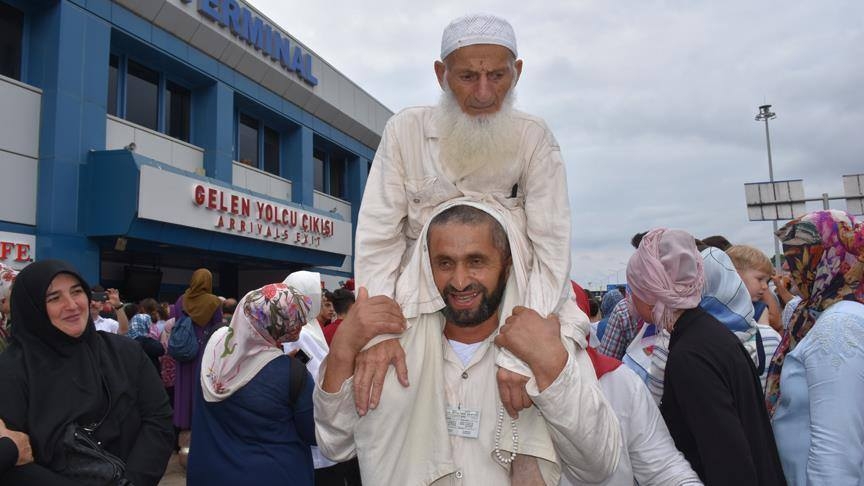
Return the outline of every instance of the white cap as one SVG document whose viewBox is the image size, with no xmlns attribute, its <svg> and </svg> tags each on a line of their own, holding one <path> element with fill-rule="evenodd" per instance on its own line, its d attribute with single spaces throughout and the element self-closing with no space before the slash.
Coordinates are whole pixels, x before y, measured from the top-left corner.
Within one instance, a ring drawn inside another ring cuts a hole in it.
<svg viewBox="0 0 864 486">
<path fill-rule="evenodd" d="M 515 33 L 512 27 L 505 19 L 489 14 L 469 14 L 452 21 L 443 31 L 441 45 L 441 56 L 442 60 L 454 51 L 462 47 L 479 44 L 491 44 L 498 45 L 508 48 L 518 58 Z"/>
</svg>

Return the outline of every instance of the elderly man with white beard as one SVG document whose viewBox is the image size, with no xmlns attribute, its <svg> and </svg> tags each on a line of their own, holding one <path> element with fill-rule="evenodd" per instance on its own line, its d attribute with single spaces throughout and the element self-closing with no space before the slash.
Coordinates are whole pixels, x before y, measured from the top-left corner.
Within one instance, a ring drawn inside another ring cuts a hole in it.
<svg viewBox="0 0 864 486">
<path fill-rule="evenodd" d="M 529 239 L 528 254 L 523 256 L 528 268 L 529 290 L 522 305 L 545 315 L 556 313 L 560 318 L 562 339 L 570 339 L 579 350 L 585 347 L 589 319 L 577 308 L 569 280 L 570 260 L 570 216 L 565 169 L 558 144 L 542 119 L 513 109 L 514 88 L 522 72 L 523 61 L 517 57 L 515 32 L 507 21 L 492 15 L 472 14 L 452 21 L 443 32 L 440 59 L 433 66 L 443 93 L 438 105 L 405 109 L 388 120 L 368 178 L 359 213 L 355 249 L 355 274 L 357 285 L 366 287 L 371 295 L 394 297 L 395 287 L 420 232 L 434 208 L 445 201 L 457 199 L 493 202 L 508 209 L 515 226 Z M 356 406 L 361 415 L 377 405 L 381 381 L 389 363 L 394 364 L 403 385 L 407 386 L 404 356 L 392 336 L 379 336 L 369 344 L 379 344 L 359 357 L 354 381 Z M 511 418 L 532 404 L 523 387 L 532 375 L 527 365 L 504 349 L 497 357 L 499 393 Z"/>
</svg>

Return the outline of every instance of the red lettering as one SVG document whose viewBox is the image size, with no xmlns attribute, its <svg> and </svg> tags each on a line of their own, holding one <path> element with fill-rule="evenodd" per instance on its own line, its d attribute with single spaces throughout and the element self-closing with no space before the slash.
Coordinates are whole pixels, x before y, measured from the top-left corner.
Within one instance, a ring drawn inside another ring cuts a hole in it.
<svg viewBox="0 0 864 486">
<path fill-rule="evenodd" d="M 246 230 L 246 222 L 245 220 L 241 220 L 240 223 L 240 230 L 241 232 L 245 232 Z M 251 230 L 251 226 L 250 224 L 250 228 Z"/>
<path fill-rule="evenodd" d="M 316 232 L 320 232 L 320 225 L 321 219 L 317 217 L 315 217 L 314 219 L 313 217 L 313 222 L 312 231 L 318 233 Z"/>
<path fill-rule="evenodd" d="M 229 230 L 234 230 L 236 225 L 236 220 L 232 217 L 231 216 L 229 223 Z"/>
<path fill-rule="evenodd" d="M 196 185 L 194 189 L 194 201 L 196 205 L 200 206 L 204 204 L 205 200 L 205 188 L 201 185 Z"/>
<path fill-rule="evenodd" d="M 0 259 L 6 260 L 8 255 L 12 252 L 15 246 L 12 242 L 2 242 L 0 245 Z"/>
<path fill-rule="evenodd" d="M 216 225 L 217 228 L 221 228 L 224 227 L 224 221 L 222 216 L 220 214 L 218 221 Z"/>
<path fill-rule="evenodd" d="M 271 204 L 267 204 L 265 208 L 265 220 L 269 222 L 273 220 L 273 207 Z"/>
<path fill-rule="evenodd" d="M 288 216 L 289 212 L 286 208 L 282 208 L 281 214 L 281 218 L 280 222 L 284 225 L 288 225 Z"/>
<path fill-rule="evenodd" d="M 259 201 L 256 201 L 256 204 L 258 212 L 258 219 L 260 219 L 263 217 L 263 213 L 264 203 Z"/>
<path fill-rule="evenodd" d="M 296 227 L 297 223 L 297 212 L 291 209 L 290 214 L 290 220 L 289 224 L 291 228 Z"/>
<path fill-rule="evenodd" d="M 30 261 L 29 250 L 30 252 L 30 245 L 26 244 L 18 244 L 17 247 L 17 254 L 16 261 L 21 262 L 25 262 Z"/>
<path fill-rule="evenodd" d="M 309 215 L 305 214 L 303 214 L 302 219 L 302 224 L 301 226 L 304 231 L 309 231 L 309 219 L 310 219 Z"/>
<path fill-rule="evenodd" d="M 250 201 L 249 199 L 244 197 L 241 201 L 241 212 L 243 216 L 249 217 L 250 215 Z"/>
<path fill-rule="evenodd" d="M 231 212 L 234 214 L 238 214 L 238 208 L 239 198 L 237 195 L 233 194 L 231 196 Z"/>
<path fill-rule="evenodd" d="M 217 190 L 214 188 L 209 188 L 208 193 L 208 206 L 206 206 L 210 209 L 216 209 L 217 206 L 216 203 Z"/>
<path fill-rule="evenodd" d="M 228 209 L 226 205 L 225 204 L 225 192 L 221 190 L 219 192 L 219 210 L 225 213 Z"/>
</svg>

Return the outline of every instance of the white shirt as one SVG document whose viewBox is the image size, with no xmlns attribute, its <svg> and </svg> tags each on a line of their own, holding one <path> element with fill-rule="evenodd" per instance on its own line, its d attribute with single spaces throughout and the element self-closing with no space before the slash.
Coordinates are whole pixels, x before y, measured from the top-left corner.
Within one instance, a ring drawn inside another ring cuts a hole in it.
<svg viewBox="0 0 864 486">
<path fill-rule="evenodd" d="M 329 348 L 324 337 L 323 332 L 317 319 L 313 318 L 305 325 L 301 329 L 300 335 L 298 340 L 294 342 L 287 342 L 283 343 L 283 350 L 286 354 L 295 349 L 302 349 L 310 359 L 306 364 L 307 369 L 310 373 L 315 383 L 319 384 L 319 371 L 322 362 L 326 357 L 329 352 Z M 338 463 L 330 460 L 322 454 L 317 446 L 311 446 L 314 468 L 317 469 L 329 467 Z"/>
<path fill-rule="evenodd" d="M 660 486 L 701 485 L 698 475 L 694 472 L 681 452 L 677 450 L 658 408 L 643 382 L 629 367 L 623 365 L 600 377 L 598 383 L 605 397 L 614 410 L 619 421 L 624 445 L 621 450 L 621 456 L 616 470 L 608 480 L 600 484 L 607 486 L 632 485 L 635 478 L 640 486 Z M 579 484 L 577 480 L 568 476 L 566 469 L 561 482 L 562 486 Z"/>
<path fill-rule="evenodd" d="M 339 391 L 331 394 L 316 386 L 314 396 L 317 444 L 330 458 L 342 461 L 357 454 L 364 484 L 432 484 L 437 486 L 461 484 L 509 484 L 509 472 L 493 456 L 496 425 L 500 403 L 497 384 L 495 359 L 499 349 L 492 344 L 493 335 L 483 341 L 466 366 L 441 333 L 444 318 L 438 313 L 419 317 L 428 321 L 416 323 L 403 334 L 399 341 L 405 349 L 410 386 L 405 389 L 397 382 L 393 368 L 388 370 L 378 408 L 360 418 L 354 407 L 352 377 L 345 381 Z M 594 482 L 604 480 L 617 464 L 621 442 L 618 423 L 599 390 L 590 360 L 584 352 L 572 350 L 567 363 L 556 380 L 540 394 L 533 379 L 525 387 L 536 406 L 521 412 L 518 420 L 519 452 L 536 457 L 547 484 L 558 484 L 561 467 L 569 469 L 572 476 Z M 477 439 L 450 435 L 446 427 L 446 406 L 479 411 L 479 433 Z M 513 450 L 510 418 L 504 414 L 500 447 L 505 458 Z"/>
<path fill-rule="evenodd" d="M 97 331 L 103 331 L 112 333 L 117 334 L 119 330 L 119 322 L 113 319 L 106 318 L 99 316 L 94 320 L 94 324 Z"/>
</svg>

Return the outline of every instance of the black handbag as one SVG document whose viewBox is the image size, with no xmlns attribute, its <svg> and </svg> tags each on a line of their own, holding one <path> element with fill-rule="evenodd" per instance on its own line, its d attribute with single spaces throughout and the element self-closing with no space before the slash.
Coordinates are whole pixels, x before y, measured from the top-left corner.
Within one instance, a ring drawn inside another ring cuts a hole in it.
<svg viewBox="0 0 864 486">
<path fill-rule="evenodd" d="M 72 421 L 65 429 L 62 440 L 66 456 L 66 468 L 59 472 L 64 476 L 74 480 L 83 485 L 90 486 L 132 486 L 131 482 L 125 478 L 125 461 L 105 450 L 93 435 L 105 419 L 111 408 L 110 393 L 105 385 L 108 396 L 108 407 L 105 414 L 99 422 L 84 427 Z"/>
</svg>

